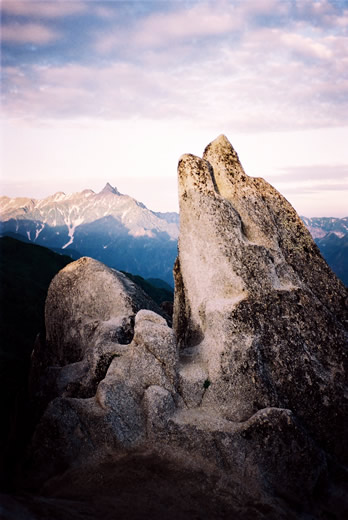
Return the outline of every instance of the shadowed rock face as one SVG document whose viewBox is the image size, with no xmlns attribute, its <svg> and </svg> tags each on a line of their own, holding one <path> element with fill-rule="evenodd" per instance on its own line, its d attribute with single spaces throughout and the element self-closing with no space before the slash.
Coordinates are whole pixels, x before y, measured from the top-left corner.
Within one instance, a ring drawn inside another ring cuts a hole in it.
<svg viewBox="0 0 348 520">
<path fill-rule="evenodd" d="M 33 474 L 33 481 L 41 482 L 75 465 L 82 465 L 91 458 L 96 462 L 110 453 L 119 453 L 125 450 L 138 448 L 146 440 L 146 410 L 157 388 L 169 396 L 176 394 L 176 344 L 173 331 L 168 327 L 165 319 L 158 314 L 162 311 L 141 289 L 124 275 L 90 258 L 84 257 L 60 271 L 51 283 L 46 300 L 46 341 L 38 341 L 34 350 L 31 374 L 31 388 L 35 413 L 40 418 L 31 443 L 29 465 Z"/>
<path fill-rule="evenodd" d="M 262 179 L 249 177 L 245 174 L 235 151 L 223 135 L 206 147 L 203 159 L 186 154 L 179 161 L 180 225 L 179 254 L 175 270 L 176 288 L 174 322 L 182 359 L 186 361 L 184 371 L 188 371 L 187 364 L 200 366 L 210 383 L 200 406 L 217 408 L 227 420 L 245 421 L 259 410 L 270 407 L 290 409 L 320 445 L 338 456 L 343 456 L 347 405 L 345 394 L 347 361 L 347 291 L 326 264 L 312 238 L 293 208 L 275 189 Z"/>
<path fill-rule="evenodd" d="M 161 309 L 134 283 L 122 273 L 110 268 L 91 258 L 83 257 L 60 271 L 51 282 L 46 300 L 45 313 L 46 337 L 44 341 L 37 341 L 32 358 L 31 380 L 33 393 L 41 393 L 44 403 L 57 396 L 63 395 L 67 397 L 94 397 L 98 384 L 105 376 L 112 359 L 125 350 L 125 346 L 131 343 L 134 333 L 134 321 L 136 313 L 141 309 L 149 309 L 161 315 Z"/>
<path fill-rule="evenodd" d="M 91 259 L 83 258 L 61 271 L 51 284 L 46 303 L 46 341 L 37 343 L 33 358 L 32 383 L 41 414 L 31 442 L 28 481 L 39 486 L 47 481 L 46 493 L 58 483 L 64 489 L 79 475 L 75 489 L 84 488 L 84 472 L 99 474 L 107 460 L 119 465 L 118 479 L 128 481 L 127 459 L 149 457 L 166 475 L 172 465 L 193 483 L 198 470 L 208 490 L 230 514 L 237 508 L 242 514 L 246 504 L 255 504 L 255 518 L 283 518 L 295 518 L 291 503 L 310 511 L 313 497 L 330 476 L 330 471 L 345 460 L 347 404 L 346 400 L 347 296 L 345 288 L 328 267 L 299 217 L 287 201 L 262 179 L 249 178 L 243 171 L 235 151 L 223 135 L 206 148 L 203 159 L 190 155 L 183 156 L 179 163 L 180 226 L 179 253 L 175 268 L 174 331 L 169 327 L 156 306 L 124 276 Z"/>
</svg>

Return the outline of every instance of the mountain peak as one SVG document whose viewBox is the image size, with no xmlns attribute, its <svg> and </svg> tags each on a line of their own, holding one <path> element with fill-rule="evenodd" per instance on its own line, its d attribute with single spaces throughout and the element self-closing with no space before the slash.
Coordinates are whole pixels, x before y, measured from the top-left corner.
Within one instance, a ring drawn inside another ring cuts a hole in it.
<svg viewBox="0 0 348 520">
<path fill-rule="evenodd" d="M 100 193 L 100 194 L 104 194 L 111 193 L 116 195 L 120 195 L 120 193 L 117 189 L 116 187 L 112 187 L 108 181 L 105 186 L 101 192 Z"/>
</svg>

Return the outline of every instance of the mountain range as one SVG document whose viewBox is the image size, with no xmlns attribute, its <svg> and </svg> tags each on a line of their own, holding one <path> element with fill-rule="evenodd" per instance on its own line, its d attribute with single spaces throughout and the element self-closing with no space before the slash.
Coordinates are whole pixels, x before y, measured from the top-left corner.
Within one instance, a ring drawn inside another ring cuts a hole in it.
<svg viewBox="0 0 348 520">
<path fill-rule="evenodd" d="M 29 241 L 69 255 L 74 258 L 81 256 L 90 256 L 99 260 L 111 267 L 137 274 L 147 278 L 160 278 L 173 285 L 172 269 L 177 252 L 178 225 L 179 217 L 177 213 L 156 213 L 146 208 L 144 204 L 127 195 L 122 194 L 108 183 L 101 192 L 96 193 L 91 190 L 85 190 L 79 193 L 67 194 L 60 192 L 43 199 L 0 197 L 0 234 L 23 237 Z"/>
<path fill-rule="evenodd" d="M 331 233 L 342 239 L 348 233 L 348 217 L 341 218 L 325 217 L 319 217 L 310 218 L 303 216 L 301 218 L 314 239 L 317 240 L 324 238 L 327 234 Z"/>
<path fill-rule="evenodd" d="M 12 236 L 19 239 L 47 247 L 76 259 L 82 256 L 89 256 L 101 261 L 111 267 L 147 278 L 161 278 L 173 287 L 173 266 L 177 253 L 177 242 L 179 231 L 179 214 L 174 212 L 161 213 L 149 210 L 145 205 L 131 197 L 121 193 L 108 182 L 100 193 L 87 189 L 77 193 L 69 194 L 59 192 L 43 199 L 0 197 L 0 234 Z M 347 286 L 348 283 L 348 257 L 347 252 L 348 218 L 310 218 L 302 216 L 303 221 L 315 240 L 322 254 L 331 267 Z"/>
<path fill-rule="evenodd" d="M 314 218 L 301 217 L 307 228 L 310 232 L 319 248 L 321 253 L 331 268 L 342 281 L 348 286 L 348 217 L 342 218 L 330 218 L 328 217 Z"/>
</svg>

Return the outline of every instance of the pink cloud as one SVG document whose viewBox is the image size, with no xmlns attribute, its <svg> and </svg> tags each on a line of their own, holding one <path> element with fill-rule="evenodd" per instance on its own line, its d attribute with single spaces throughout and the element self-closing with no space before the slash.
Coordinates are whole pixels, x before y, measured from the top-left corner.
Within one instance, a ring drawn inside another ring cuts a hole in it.
<svg viewBox="0 0 348 520">
<path fill-rule="evenodd" d="M 242 48 L 221 50 L 218 60 L 171 68 L 170 73 L 161 66 L 144 69 L 142 64 L 116 63 L 97 67 L 73 65 L 57 67 L 34 67 L 24 75 L 13 68 L 5 69 L 11 88 L 5 96 L 4 110 L 10 117 L 59 118 L 91 117 L 104 119 L 143 118 L 174 120 L 196 120 L 200 125 L 215 124 L 222 128 L 227 124 L 239 130 L 254 129 L 255 131 L 269 129 L 303 128 L 344 124 L 344 113 L 337 97 L 343 97 L 346 84 L 341 83 L 333 90 L 331 85 L 333 76 L 323 66 L 308 67 L 306 63 L 264 59 L 265 45 L 255 46 L 255 52 Z"/>
<path fill-rule="evenodd" d="M 348 9 L 346 8 L 341 12 L 334 3 L 328 0 L 302 0 L 297 2 L 296 6 L 297 16 L 309 22 L 319 30 L 321 30 L 332 27 L 341 27 L 345 29 L 348 23 Z"/>
<path fill-rule="evenodd" d="M 169 14 L 154 14 L 142 22 L 138 27 L 135 37 L 135 42 L 146 45 L 157 46 L 174 41 L 223 34 L 238 29 L 240 21 L 237 11 L 231 6 L 226 6 L 222 9 L 218 7 L 214 9 L 210 6 L 198 4 L 190 9 L 182 10 Z"/>
<path fill-rule="evenodd" d="M 79 13 L 87 9 L 86 3 L 81 1 L 75 0 L 70 2 L 57 0 L 53 1 L 48 1 L 42 2 L 26 0 L 24 1 L 6 0 L 2 2 L 1 10 L 6 13 L 14 15 L 35 17 L 48 18 L 54 18 L 72 15 Z"/>
<path fill-rule="evenodd" d="M 288 13 L 289 7 L 288 3 L 283 0 L 255 0 L 251 1 L 245 2 L 239 6 L 240 11 L 242 12 L 244 17 L 248 16 L 263 15 L 283 15 Z"/>
<path fill-rule="evenodd" d="M 299 2 L 297 2 L 296 6 L 298 13 L 305 16 L 323 20 L 334 15 L 335 13 L 334 7 L 332 5 L 328 0 L 319 0 L 315 1 L 311 0 L 302 0 Z"/>
<path fill-rule="evenodd" d="M 228 33 L 239 29 L 241 25 L 241 17 L 238 9 L 228 2 L 223 0 L 210 4 L 198 4 L 188 9 L 183 8 L 167 13 L 155 13 L 140 21 L 131 28 L 126 31 L 120 31 L 116 34 L 112 33 L 104 35 L 96 41 L 96 47 L 99 52 L 109 52 L 115 47 L 126 45 L 139 46 L 143 48 L 152 48 L 167 47 L 175 43 L 181 43 L 194 39 L 210 36 L 216 36 Z"/>
<path fill-rule="evenodd" d="M 334 36 L 323 36 L 320 32 L 310 36 L 302 34 L 303 24 L 301 23 L 287 30 L 275 28 L 269 29 L 265 28 L 257 29 L 244 36 L 244 44 L 248 50 L 259 54 L 263 53 L 273 57 L 273 59 L 283 59 L 299 61 L 316 60 L 326 62 L 331 61 L 325 66 L 331 66 L 338 61 L 338 54 L 335 47 L 344 47 L 347 43 L 346 39 Z M 344 52 L 340 51 L 341 59 Z"/>
<path fill-rule="evenodd" d="M 320 41 L 320 40 L 307 37 L 294 33 L 284 33 L 280 35 L 280 40 L 284 47 L 294 52 L 298 53 L 304 57 L 321 59 L 328 60 L 332 58 L 332 52 L 330 48 L 324 40 Z"/>
<path fill-rule="evenodd" d="M 2 26 L 1 40 L 13 43 L 30 43 L 40 45 L 47 44 L 60 38 L 60 33 L 41 24 L 33 23 L 13 23 Z"/>
<path fill-rule="evenodd" d="M 261 0 L 256 4 L 247 2 L 233 7 L 229 2 L 199 3 L 185 11 L 182 7 L 174 12 L 153 14 L 114 34 L 103 35 L 99 43 L 106 50 L 118 45 L 117 62 L 100 60 L 99 66 L 73 64 L 57 67 L 32 67 L 25 70 L 26 77 L 21 76 L 14 70 L 8 72 L 10 86 L 6 95 L 6 112 L 21 115 L 30 114 L 34 117 L 93 117 L 107 119 L 128 117 L 195 120 L 203 124 L 232 124 L 237 129 L 304 128 L 345 124 L 343 108 L 346 104 L 348 57 L 348 41 L 345 35 L 315 29 L 308 23 L 291 20 L 286 28 L 260 28 L 247 21 L 257 7 L 259 14 L 274 8 L 280 3 L 273 0 Z M 238 38 L 229 36 L 238 31 Z M 208 42 L 202 39 L 211 35 Z"/>
<path fill-rule="evenodd" d="M 115 10 L 104 5 L 100 6 L 97 5 L 93 6 L 93 12 L 98 16 L 106 19 L 115 18 L 116 14 Z"/>
<path fill-rule="evenodd" d="M 138 48 L 154 49 L 165 48 L 177 44 L 183 44 L 208 37 L 217 37 L 243 31 L 254 18 L 260 15 L 282 16 L 288 14 L 289 6 L 287 2 L 276 0 L 252 0 L 242 3 L 225 0 L 217 0 L 198 3 L 188 8 L 179 3 L 180 7 L 168 12 L 159 12 L 151 14 L 145 18 L 138 21 L 131 27 L 126 30 L 105 34 L 97 39 L 96 47 L 99 52 L 110 52 L 114 48 L 128 46 Z"/>
</svg>

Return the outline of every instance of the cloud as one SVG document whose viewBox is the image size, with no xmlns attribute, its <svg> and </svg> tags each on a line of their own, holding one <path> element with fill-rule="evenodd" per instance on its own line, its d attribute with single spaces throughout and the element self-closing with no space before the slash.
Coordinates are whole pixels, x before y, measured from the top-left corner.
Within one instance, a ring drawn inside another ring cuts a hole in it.
<svg viewBox="0 0 348 520">
<path fill-rule="evenodd" d="M 280 20 L 287 19 L 288 22 L 291 15 L 291 3 L 287 0 L 250 0 L 247 2 L 236 3 L 243 19 L 253 21 L 257 25 L 259 23 L 264 24 L 266 19 L 271 20 Z"/>
<path fill-rule="evenodd" d="M 296 197 L 305 197 L 303 196 L 319 197 L 327 204 L 332 203 L 332 196 L 342 199 L 341 204 L 343 213 L 347 212 L 343 200 L 347 198 L 348 190 L 348 164 L 332 165 L 319 164 L 310 166 L 301 166 L 282 168 L 279 173 L 268 177 L 268 181 L 272 184 L 282 193 L 297 200 Z M 309 155 L 312 152 L 308 151 Z"/>
<path fill-rule="evenodd" d="M 55 117 L 59 118 L 80 117 L 93 117 L 105 119 L 134 116 L 155 113 L 155 108 L 158 98 L 162 98 L 161 86 L 156 85 L 156 78 L 150 75 L 145 74 L 142 69 L 131 64 L 122 63 L 112 65 L 95 67 L 78 65 L 67 65 L 54 67 L 44 66 L 27 67 L 23 70 L 13 67 L 4 67 L 3 72 L 9 86 L 5 95 L 4 110 L 13 117 L 31 117 L 38 118 Z"/>
<path fill-rule="evenodd" d="M 228 6 L 224 4 L 222 9 L 218 4 L 217 9 L 210 6 L 198 4 L 190 9 L 180 10 L 169 14 L 155 14 L 149 17 L 140 23 L 134 36 L 136 43 L 147 46 L 160 46 L 164 44 L 169 45 L 177 40 L 181 41 L 189 39 L 224 34 L 239 28 L 239 16 L 233 6 Z"/>
<path fill-rule="evenodd" d="M 20 16 L 44 18 L 58 18 L 78 14 L 88 9 L 86 2 L 76 0 L 69 2 L 64 0 L 60 0 L 40 2 L 27 0 L 23 1 L 9 0 L 4 0 L 1 5 L 1 9 L 5 14 Z"/>
<path fill-rule="evenodd" d="M 289 0 L 248 0 L 248 2 L 220 0 L 216 1 L 198 2 L 187 6 L 179 1 L 170 10 L 154 12 L 144 17 L 135 19 L 132 24 L 126 28 L 100 35 L 95 44 L 98 52 L 107 53 L 125 45 L 139 49 L 157 49 L 182 44 L 189 41 L 193 43 L 198 40 L 206 46 L 205 38 L 209 44 L 212 38 L 229 37 L 234 34 L 238 35 L 248 33 L 252 33 L 260 28 L 269 29 L 278 29 L 280 34 L 284 29 L 290 34 L 284 35 L 282 43 L 295 51 L 299 51 L 314 57 L 329 57 L 324 46 L 316 43 L 308 34 L 310 28 L 319 31 L 328 27 L 338 26 L 344 28 L 344 20 L 348 18 L 348 9 L 343 11 L 326 0 L 303 0 L 294 3 Z M 300 36 L 301 28 L 305 34 Z M 296 34 L 292 35 L 292 28 Z"/>
<path fill-rule="evenodd" d="M 189 8 L 181 8 L 167 12 L 154 13 L 137 21 L 132 27 L 107 34 L 97 38 L 96 48 L 100 53 L 109 52 L 114 48 L 125 45 L 129 45 L 142 48 L 151 48 L 168 47 L 175 43 L 182 43 L 198 38 L 220 35 L 240 28 L 240 19 L 237 11 L 231 3 L 220 1 L 213 6 L 209 4 L 196 4 Z"/>
<path fill-rule="evenodd" d="M 312 166 L 299 166 L 283 169 L 282 172 L 276 175 L 272 176 L 272 180 L 287 182 L 297 182 L 304 179 L 309 180 L 320 181 L 329 179 L 333 186 L 336 185 L 344 180 L 346 180 L 345 189 L 348 189 L 348 165 L 338 165 L 334 166 L 330 165 L 314 165 Z"/>
<path fill-rule="evenodd" d="M 259 23 L 264 23 L 267 17 L 272 19 L 283 18 L 289 14 L 289 2 L 285 0 L 249 0 L 245 2 L 221 0 L 190 3 L 188 8 L 183 2 L 173 3 L 170 10 L 155 12 L 141 18 L 136 19 L 133 24 L 125 29 L 111 32 L 98 36 L 95 45 L 98 52 L 107 53 L 125 45 L 139 49 L 151 49 L 167 48 L 173 46 L 183 45 L 188 42 L 192 44 L 203 42 L 204 48 L 211 43 L 212 39 L 225 36 L 229 37 L 240 34 Z M 261 17 L 262 21 L 258 22 Z"/>
<path fill-rule="evenodd" d="M 57 31 L 37 23 L 12 23 L 2 26 L 1 37 L 2 41 L 17 44 L 29 43 L 33 44 L 42 45 L 58 40 L 62 35 Z"/>
<path fill-rule="evenodd" d="M 144 49 L 153 48 L 151 49 L 165 48 L 187 42 L 193 43 L 208 38 L 241 33 L 245 30 L 249 22 L 258 17 L 268 15 L 274 17 L 286 15 L 289 10 L 287 1 L 279 2 L 279 0 L 250 0 L 244 3 L 225 0 L 199 2 L 188 7 L 179 2 L 176 7 L 164 12 L 156 12 L 138 20 L 129 28 L 104 34 L 97 38 L 96 45 L 97 52 L 108 53 L 114 49 L 126 45 Z"/>
<path fill-rule="evenodd" d="M 279 41 L 283 47 L 300 56 L 306 58 L 311 58 L 323 60 L 327 60 L 331 59 L 333 55 L 331 50 L 325 41 L 322 42 L 312 38 L 303 36 L 301 34 L 291 33 L 287 33 L 279 34 Z"/>
<path fill-rule="evenodd" d="M 265 59 L 262 45 L 253 53 L 243 47 L 236 49 L 222 48 L 216 58 L 197 59 L 195 63 L 175 62 L 175 58 L 165 53 L 158 62 L 159 56 L 147 55 L 142 63 L 119 62 L 94 65 L 31 66 L 20 69 L 16 67 L 4 68 L 3 74 L 7 88 L 4 94 L 4 111 L 11 117 L 94 117 L 104 119 L 131 117 L 199 121 L 202 126 L 230 127 L 237 131 L 256 131 L 333 126 L 345 124 L 345 84 L 333 83 L 326 70 L 318 66 L 311 69 L 304 63 Z"/>
<path fill-rule="evenodd" d="M 116 10 L 111 7 L 109 7 L 104 4 L 105 5 L 94 5 L 93 7 L 93 11 L 95 15 L 102 18 L 109 19 L 109 20 L 115 17 L 116 15 Z"/>
<path fill-rule="evenodd" d="M 341 183 L 334 183 L 332 184 L 325 183 L 321 184 L 310 184 L 291 186 L 285 186 L 281 184 L 278 184 L 280 191 L 287 194 L 312 194 L 324 192 L 348 192 L 348 188 L 347 184 Z"/>
<path fill-rule="evenodd" d="M 332 30 L 319 30 L 306 21 L 304 11 L 294 16 L 291 1 L 267 0 L 235 2 L 221 0 L 216 2 L 178 3 L 144 16 L 142 12 L 130 17 L 119 9 L 112 33 L 106 31 L 107 25 L 100 21 L 86 32 L 86 37 L 97 34 L 97 39 L 86 43 L 83 50 L 84 64 L 73 63 L 44 67 L 32 65 L 19 67 L 17 76 L 11 69 L 6 70 L 4 109 L 10 117 L 89 117 L 111 119 L 127 117 L 200 121 L 200 125 L 234 129 L 238 131 L 282 130 L 346 125 L 345 112 L 348 107 L 348 38 L 341 26 L 336 25 Z M 338 17 L 337 9 L 329 12 L 327 5 L 325 13 Z M 93 53 L 93 45 L 97 46 L 100 54 Z M 60 56 L 54 62 L 61 62 Z"/>
<path fill-rule="evenodd" d="M 333 2 L 329 0 L 301 0 L 296 2 L 295 7 L 295 15 L 298 19 L 305 20 L 314 26 L 320 28 L 326 28 L 338 25 L 343 25 L 348 16 L 348 9 L 345 1 L 340 1 L 340 0 Z"/>
</svg>

